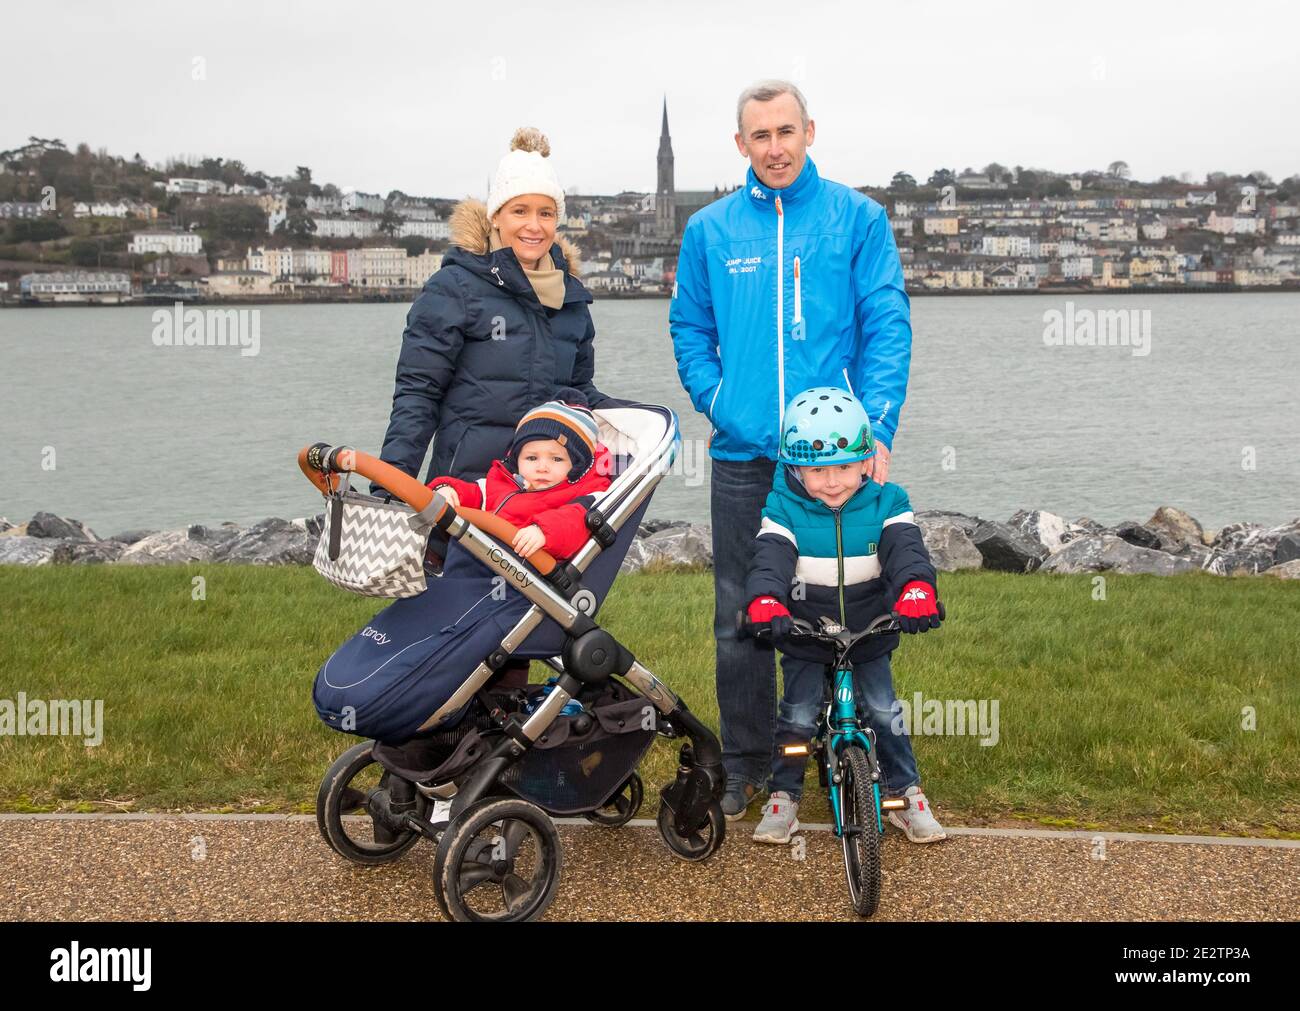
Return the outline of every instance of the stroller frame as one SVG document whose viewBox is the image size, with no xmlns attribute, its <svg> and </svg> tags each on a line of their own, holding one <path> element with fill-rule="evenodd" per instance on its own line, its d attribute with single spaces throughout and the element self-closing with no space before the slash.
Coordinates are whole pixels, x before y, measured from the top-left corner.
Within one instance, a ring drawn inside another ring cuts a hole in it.
<svg viewBox="0 0 1300 1011">
<path fill-rule="evenodd" d="M 568 563 L 557 563 L 542 551 L 531 556 L 532 568 L 508 547 L 514 528 L 498 517 L 468 509 L 456 510 L 440 495 L 384 462 L 354 450 L 317 443 L 299 453 L 300 467 L 328 495 L 340 475 L 352 471 L 377 482 L 412 506 L 421 518 L 456 541 L 531 602 L 530 608 L 419 731 L 435 730 L 469 703 L 547 616 L 565 630 L 563 653 L 545 661 L 559 673 L 556 685 L 531 714 L 512 714 L 498 720 L 501 737 L 490 751 L 452 779 L 415 781 L 416 798 L 403 788 L 395 804 L 392 768 L 365 798 L 364 808 L 374 821 L 377 847 L 360 848 L 336 837 L 342 805 L 360 798 L 347 796 L 350 779 L 366 765 L 385 761 L 372 753 L 375 742 L 363 742 L 342 755 L 325 777 L 318 800 L 318 820 L 328 843 L 345 857 L 360 863 L 382 863 L 397 857 L 422 836 L 439 843 L 434 883 L 441 906 L 455 919 L 532 919 L 544 912 L 558 883 L 558 841 L 543 808 L 520 798 L 502 798 L 499 780 L 555 723 L 566 703 L 583 691 L 619 677 L 656 708 L 656 732 L 670 738 L 684 737 L 676 779 L 663 788 L 657 824 L 664 842 L 680 857 L 693 860 L 708 858 L 723 841 L 726 826 L 719 804 L 726 782 L 718 738 L 690 712 L 684 701 L 595 620 L 597 596 L 582 585 L 582 575 L 644 503 L 676 460 L 681 440 L 675 413 L 663 406 L 637 405 L 595 412 L 617 438 L 631 438 L 636 448 L 630 463 L 587 512 L 588 541 Z M 553 847 L 555 856 L 537 862 L 551 867 L 549 886 L 526 892 L 516 883 L 514 904 L 507 884 L 514 871 L 503 871 L 506 914 L 492 917 L 475 915 L 456 888 L 467 864 L 481 874 L 482 845 L 465 839 L 482 830 L 495 816 L 503 837 L 529 835 L 544 855 Z M 617 421 L 634 428 L 636 419 L 620 413 L 647 412 L 662 424 L 662 433 L 648 445 L 639 445 Z M 624 785 L 633 798 L 613 816 L 589 814 L 589 820 L 616 826 L 630 820 L 640 802 L 640 779 L 634 771 Z M 431 823 L 421 816 L 433 799 L 451 799 L 449 822 Z"/>
</svg>

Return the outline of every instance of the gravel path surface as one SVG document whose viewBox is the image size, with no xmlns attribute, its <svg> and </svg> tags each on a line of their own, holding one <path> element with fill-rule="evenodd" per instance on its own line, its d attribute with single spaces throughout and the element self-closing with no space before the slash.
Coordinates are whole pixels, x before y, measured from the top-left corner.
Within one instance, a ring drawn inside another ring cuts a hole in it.
<svg viewBox="0 0 1300 1011">
<path fill-rule="evenodd" d="M 12 920 L 424 920 L 439 918 L 431 877 L 434 848 L 424 841 L 395 864 L 377 868 L 354 867 L 328 849 L 311 820 L 49 820 L 14 818 L 0 821 L 0 918 Z M 1300 919 L 1300 849 L 1108 840 L 1101 860 L 1090 838 L 1021 838 L 958 835 L 938 844 L 915 846 L 890 829 L 884 842 L 884 896 L 876 920 L 1217 920 Z M 617 830 L 561 825 L 565 870 L 548 920 L 851 920 L 839 841 L 826 832 L 805 832 L 803 850 L 755 845 L 741 823 L 713 859 L 694 865 L 671 856 L 653 828 L 630 826 Z"/>
</svg>

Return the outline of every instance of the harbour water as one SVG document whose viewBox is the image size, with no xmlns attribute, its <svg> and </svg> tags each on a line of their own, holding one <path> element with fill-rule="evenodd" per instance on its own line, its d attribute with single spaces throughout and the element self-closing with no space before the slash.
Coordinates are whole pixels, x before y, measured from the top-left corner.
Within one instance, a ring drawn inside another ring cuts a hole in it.
<svg viewBox="0 0 1300 1011">
<path fill-rule="evenodd" d="M 943 508 L 1003 519 L 1021 507 L 1101 520 L 1146 519 L 1160 503 L 1183 507 L 1211 528 L 1239 520 L 1276 524 L 1300 515 L 1300 293 L 1080 297 L 1062 296 L 915 298 L 912 375 L 890 475 L 907 488 L 915 508 Z M 17 523 L 42 509 L 84 520 L 103 536 L 122 530 L 306 515 L 319 510 L 319 497 L 296 471 L 296 449 L 321 439 L 378 451 L 385 432 L 406 305 L 263 305 L 256 355 L 230 347 L 155 346 L 152 307 L 0 310 L 0 430 L 5 448 L 0 513 Z M 613 395 L 666 404 L 680 412 L 685 440 L 679 468 L 657 491 L 650 515 L 708 520 L 707 422 L 694 413 L 676 377 L 665 299 L 597 301 L 597 386 Z M 1088 346 L 1050 343 L 1057 314 L 1079 333 L 1080 314 L 1110 310 L 1136 311 L 1149 345 Z"/>
</svg>

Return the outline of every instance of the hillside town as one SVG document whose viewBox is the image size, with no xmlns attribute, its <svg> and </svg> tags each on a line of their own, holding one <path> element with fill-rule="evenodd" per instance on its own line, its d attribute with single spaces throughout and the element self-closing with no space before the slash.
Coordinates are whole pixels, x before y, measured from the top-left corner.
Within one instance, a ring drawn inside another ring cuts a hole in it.
<svg viewBox="0 0 1300 1011">
<path fill-rule="evenodd" d="M 70 152 L 61 140 L 32 137 L 27 144 L 0 153 L 0 303 L 8 305 L 198 301 L 408 300 L 439 267 L 450 237 L 451 198 L 346 191 L 313 181 L 310 167 L 298 166 L 292 176 L 271 176 L 219 158 L 177 159 L 159 167 L 79 147 Z M 952 293 L 1179 291 L 1300 288 L 1300 174 L 1276 183 L 1264 172 L 1138 182 L 1121 160 L 1101 169 L 1074 174 L 991 164 L 980 170 L 936 169 L 924 183 L 901 171 L 885 187 L 859 186 L 888 211 L 909 293 Z M 680 236 L 691 214 L 736 189 L 678 190 L 666 102 L 655 156 L 656 190 L 602 195 L 569 194 L 559 231 L 583 249 L 585 282 L 597 297 L 666 297 L 672 293 Z"/>
</svg>

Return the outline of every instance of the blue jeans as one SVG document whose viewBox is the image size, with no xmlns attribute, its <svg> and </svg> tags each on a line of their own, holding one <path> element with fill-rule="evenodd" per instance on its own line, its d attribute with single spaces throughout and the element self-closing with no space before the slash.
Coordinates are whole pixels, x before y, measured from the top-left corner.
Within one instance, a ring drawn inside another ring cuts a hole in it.
<svg viewBox="0 0 1300 1011">
<path fill-rule="evenodd" d="M 882 795 L 886 797 L 901 796 L 909 787 L 919 784 L 919 776 L 909 737 L 900 723 L 901 733 L 894 733 L 895 697 L 889 653 L 875 659 L 855 664 L 853 672 L 853 692 L 859 719 L 874 731 L 881 774 Z M 825 665 L 785 656 L 782 663 L 784 693 L 776 726 L 776 744 L 806 743 L 811 740 L 824 703 Z M 794 801 L 800 799 L 807 757 L 786 758 L 777 751 L 773 756 L 769 792 L 786 791 Z"/>
<path fill-rule="evenodd" d="M 720 712 L 723 759 L 729 787 L 742 783 L 760 788 L 771 767 L 774 745 L 776 696 L 775 653 L 750 638 L 738 638 L 735 615 L 749 606 L 743 593 L 764 506 L 773 481 L 775 462 L 770 460 L 733 461 L 711 460 L 711 506 L 713 567 L 715 590 L 716 689 Z"/>
</svg>

